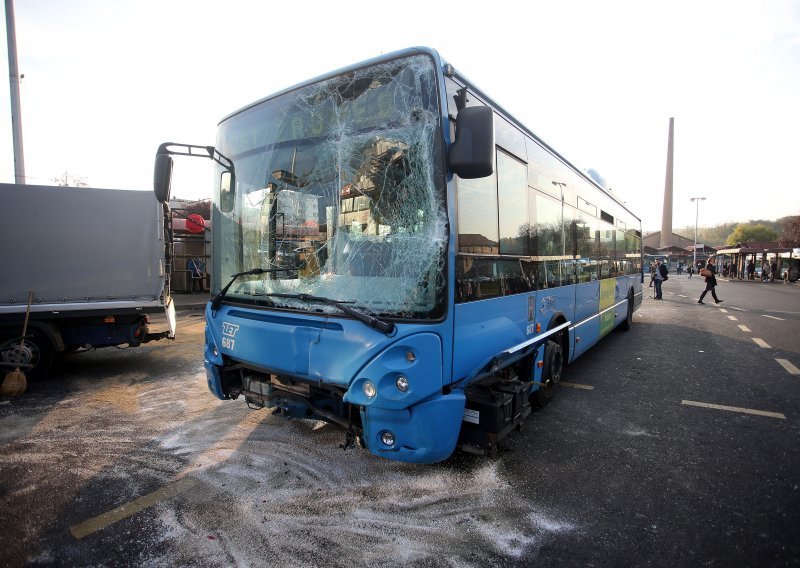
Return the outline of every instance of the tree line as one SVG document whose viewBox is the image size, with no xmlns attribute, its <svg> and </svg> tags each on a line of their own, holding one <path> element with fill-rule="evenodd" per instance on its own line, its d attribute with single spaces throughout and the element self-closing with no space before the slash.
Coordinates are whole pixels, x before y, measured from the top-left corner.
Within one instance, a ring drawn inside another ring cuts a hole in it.
<svg viewBox="0 0 800 568">
<path fill-rule="evenodd" d="M 773 220 L 752 220 L 745 223 L 737 222 L 724 223 L 710 227 L 697 227 L 697 241 L 710 246 L 735 245 L 739 243 L 758 242 L 778 242 L 779 247 L 800 247 L 800 216 L 788 216 Z M 694 235 L 695 226 L 688 226 L 681 228 L 675 228 L 674 233 L 689 237 Z"/>
</svg>

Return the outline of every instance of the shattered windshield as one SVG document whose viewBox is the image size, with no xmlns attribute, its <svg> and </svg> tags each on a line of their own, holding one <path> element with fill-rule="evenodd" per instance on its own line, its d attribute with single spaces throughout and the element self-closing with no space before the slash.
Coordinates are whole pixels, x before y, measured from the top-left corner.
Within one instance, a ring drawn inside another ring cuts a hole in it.
<svg viewBox="0 0 800 568">
<path fill-rule="evenodd" d="M 435 68 L 431 57 L 418 55 L 354 71 L 280 95 L 235 115 L 221 124 L 216 148 L 234 162 L 235 186 L 214 196 L 218 222 L 214 224 L 215 289 L 219 289 L 230 275 L 255 268 L 272 269 L 261 276 L 239 279 L 225 297 L 265 306 L 334 312 L 336 307 L 271 296 L 275 293 L 321 295 L 382 316 L 428 318 L 440 316 L 444 298 L 444 266 L 447 232 L 440 136 L 440 122 Z"/>
</svg>

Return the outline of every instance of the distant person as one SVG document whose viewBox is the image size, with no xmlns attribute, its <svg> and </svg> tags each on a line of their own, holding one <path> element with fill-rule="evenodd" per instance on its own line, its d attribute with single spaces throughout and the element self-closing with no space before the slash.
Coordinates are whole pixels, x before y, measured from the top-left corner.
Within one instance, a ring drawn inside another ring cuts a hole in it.
<svg viewBox="0 0 800 568">
<path fill-rule="evenodd" d="M 770 282 L 774 282 L 776 278 L 778 275 L 778 269 L 777 262 L 773 261 L 770 266 Z"/>
<path fill-rule="evenodd" d="M 688 279 L 692 279 L 693 267 L 692 265 L 688 265 L 687 269 Z"/>
<path fill-rule="evenodd" d="M 710 292 L 716 304 L 720 303 L 724 300 L 718 299 L 718 298 L 715 292 L 715 287 L 717 286 L 716 275 L 717 274 L 714 257 L 710 257 L 705 268 L 711 272 L 710 276 L 705 277 L 706 287 L 702 293 L 697 303 L 700 304 L 704 304 L 703 300 L 707 293 Z"/>
<path fill-rule="evenodd" d="M 200 292 L 204 292 L 205 263 L 199 256 L 193 256 L 187 262 L 187 269 L 189 272 L 191 280 L 191 293 Z"/>
<path fill-rule="evenodd" d="M 754 279 L 755 269 L 755 265 L 754 263 L 751 259 L 747 264 L 747 277 L 750 281 Z"/>
<path fill-rule="evenodd" d="M 662 300 L 662 287 L 663 281 L 667 279 L 668 271 L 665 265 L 660 261 L 662 260 L 657 260 L 654 275 L 655 296 L 654 297 L 655 300 Z"/>
</svg>

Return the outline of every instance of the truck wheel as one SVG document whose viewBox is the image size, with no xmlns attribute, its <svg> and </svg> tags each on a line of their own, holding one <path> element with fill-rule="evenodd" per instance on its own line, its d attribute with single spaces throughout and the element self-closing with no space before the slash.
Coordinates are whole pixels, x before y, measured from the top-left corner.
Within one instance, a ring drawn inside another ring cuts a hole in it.
<svg viewBox="0 0 800 568">
<path fill-rule="evenodd" d="M 21 369 L 29 380 L 39 380 L 47 376 L 54 357 L 54 350 L 48 338 L 38 330 L 31 330 L 21 345 L 19 340 L 12 340 L 4 342 L 0 351 L 0 359 L 5 363 L 16 363 L 30 365 L 34 367 Z"/>
<path fill-rule="evenodd" d="M 551 339 L 547 341 L 544 354 L 542 380 L 545 385 L 540 385 L 538 390 L 533 393 L 533 401 L 541 408 L 545 407 L 552 399 L 555 393 L 556 385 L 560 379 L 563 371 L 563 356 L 560 342 Z"/>
</svg>

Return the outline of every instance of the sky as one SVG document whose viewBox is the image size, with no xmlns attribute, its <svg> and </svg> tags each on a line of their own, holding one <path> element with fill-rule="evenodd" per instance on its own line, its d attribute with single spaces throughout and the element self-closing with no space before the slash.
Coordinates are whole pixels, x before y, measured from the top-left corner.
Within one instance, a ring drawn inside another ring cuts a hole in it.
<svg viewBox="0 0 800 568">
<path fill-rule="evenodd" d="M 614 194 L 642 219 L 644 231 L 661 229 L 669 120 L 675 119 L 673 227 L 704 226 L 800 214 L 800 186 L 796 173 L 800 150 L 800 0 L 674 0 L 667 2 L 612 0 L 507 1 L 451 3 L 411 0 L 389 5 L 359 0 L 332 3 L 181 0 L 16 0 L 15 11 L 25 169 L 27 183 L 49 185 L 66 173 L 95 187 L 152 190 L 154 152 L 165 141 L 213 146 L 218 122 L 232 112 L 267 95 L 332 70 L 402 48 L 421 45 L 432 47 L 503 107 L 580 169 L 599 171 Z M 178 158 L 175 167 L 172 196 L 190 199 L 210 198 L 213 184 L 210 161 Z M 0 183 L 14 183 L 9 86 L 0 89 Z M 0 65 L 7 69 L 7 48 L 3 41 Z"/>
</svg>

